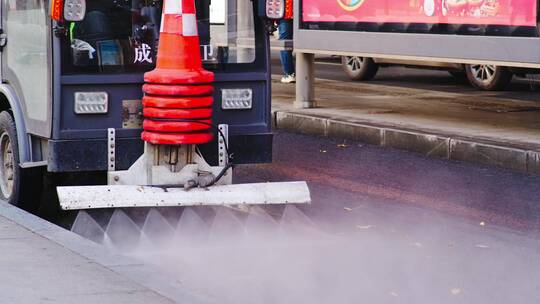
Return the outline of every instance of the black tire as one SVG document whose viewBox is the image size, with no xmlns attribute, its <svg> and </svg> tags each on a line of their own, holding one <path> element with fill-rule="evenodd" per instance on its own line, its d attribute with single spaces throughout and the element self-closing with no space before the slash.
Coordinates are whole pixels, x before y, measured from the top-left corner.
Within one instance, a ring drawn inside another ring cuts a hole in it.
<svg viewBox="0 0 540 304">
<path fill-rule="evenodd" d="M 502 90 L 506 88 L 510 82 L 512 78 L 513 74 L 505 67 L 490 65 L 466 65 L 465 69 L 469 82 L 475 87 L 482 90 L 491 91 Z"/>
<path fill-rule="evenodd" d="M 17 136 L 15 123 L 11 115 L 6 111 L 2 111 L 0 114 L 0 199 L 4 200 L 13 205 L 19 206 L 21 205 L 19 201 L 21 185 L 21 170 L 19 164 L 19 154 Z"/>
<path fill-rule="evenodd" d="M 342 67 L 345 72 L 350 79 L 357 81 L 367 81 L 373 79 L 377 73 L 379 68 L 378 64 L 374 62 L 372 58 L 353 56 L 342 56 Z"/>
</svg>

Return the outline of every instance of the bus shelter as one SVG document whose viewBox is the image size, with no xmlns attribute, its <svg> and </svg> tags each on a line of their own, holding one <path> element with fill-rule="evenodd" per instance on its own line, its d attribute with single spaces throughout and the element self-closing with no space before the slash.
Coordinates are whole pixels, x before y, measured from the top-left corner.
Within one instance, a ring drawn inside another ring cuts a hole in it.
<svg viewBox="0 0 540 304">
<path fill-rule="evenodd" d="M 425 60 L 450 63 L 473 64 L 485 64 L 530 69 L 540 69 L 540 41 L 538 31 L 538 4 L 536 0 L 471 0 L 467 1 L 415 0 L 378 1 L 370 0 L 340 0 L 334 1 L 300 0 L 295 2 L 294 41 L 297 63 L 296 108 L 314 107 L 314 54 L 320 54 L 388 58 L 402 60 Z"/>
</svg>

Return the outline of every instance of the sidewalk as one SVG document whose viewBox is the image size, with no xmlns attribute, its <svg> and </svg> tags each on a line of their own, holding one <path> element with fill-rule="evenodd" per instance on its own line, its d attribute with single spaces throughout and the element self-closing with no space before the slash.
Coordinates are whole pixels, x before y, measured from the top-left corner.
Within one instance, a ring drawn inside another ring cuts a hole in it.
<svg viewBox="0 0 540 304">
<path fill-rule="evenodd" d="M 378 84 L 360 83 L 351 84 L 344 82 L 316 79 L 315 94 L 318 107 L 311 109 L 293 109 L 295 89 L 294 85 L 279 84 L 278 77 L 273 77 L 273 106 L 274 122 L 276 127 L 292 131 L 360 141 L 371 144 L 411 151 L 442 158 L 480 163 L 533 174 L 540 174 L 540 102 L 496 98 L 484 95 L 476 100 L 471 100 L 470 94 L 388 86 Z"/>
<path fill-rule="evenodd" d="M 111 303 L 148 304 L 173 303 L 180 301 L 187 303 L 201 303 L 196 298 L 184 293 L 182 285 L 177 281 L 166 278 L 151 268 L 135 260 L 122 256 L 110 254 L 101 247 L 72 233 L 0 201 L 0 303 L 98 303 L 102 304 Z"/>
</svg>

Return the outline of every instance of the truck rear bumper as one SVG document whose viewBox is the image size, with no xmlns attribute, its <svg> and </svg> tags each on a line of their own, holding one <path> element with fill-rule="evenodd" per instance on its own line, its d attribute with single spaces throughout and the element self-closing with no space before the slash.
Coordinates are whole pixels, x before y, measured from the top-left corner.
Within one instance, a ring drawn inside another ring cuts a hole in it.
<svg viewBox="0 0 540 304">
<path fill-rule="evenodd" d="M 73 172 L 96 171 L 107 171 L 107 139 L 103 139 L 49 140 L 48 167 L 48 172 Z M 272 133 L 261 133 L 263 134 L 239 135 L 231 135 L 229 138 L 229 150 L 234 156 L 234 164 L 263 163 L 271 162 L 272 158 Z M 143 141 L 138 137 L 134 138 L 116 138 L 116 170 L 127 170 L 139 157 L 143 152 Z M 200 148 L 207 161 L 212 165 L 217 165 L 217 145 L 215 141 L 214 142 L 200 146 Z"/>
</svg>

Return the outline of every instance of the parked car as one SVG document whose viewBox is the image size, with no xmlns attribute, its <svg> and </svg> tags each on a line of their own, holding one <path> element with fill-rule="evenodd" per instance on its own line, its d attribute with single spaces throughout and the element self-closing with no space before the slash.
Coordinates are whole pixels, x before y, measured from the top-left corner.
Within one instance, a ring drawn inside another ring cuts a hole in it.
<svg viewBox="0 0 540 304">
<path fill-rule="evenodd" d="M 505 88 L 511 80 L 514 74 L 521 75 L 532 71 L 527 71 L 494 65 L 449 63 L 425 61 L 389 59 L 352 56 L 342 56 L 342 66 L 345 72 L 352 80 L 363 81 L 368 81 L 375 77 L 380 67 L 392 66 L 396 65 L 413 67 L 439 69 L 446 70 L 453 76 L 459 79 L 467 79 L 473 86 L 482 90 L 500 90 Z"/>
</svg>

